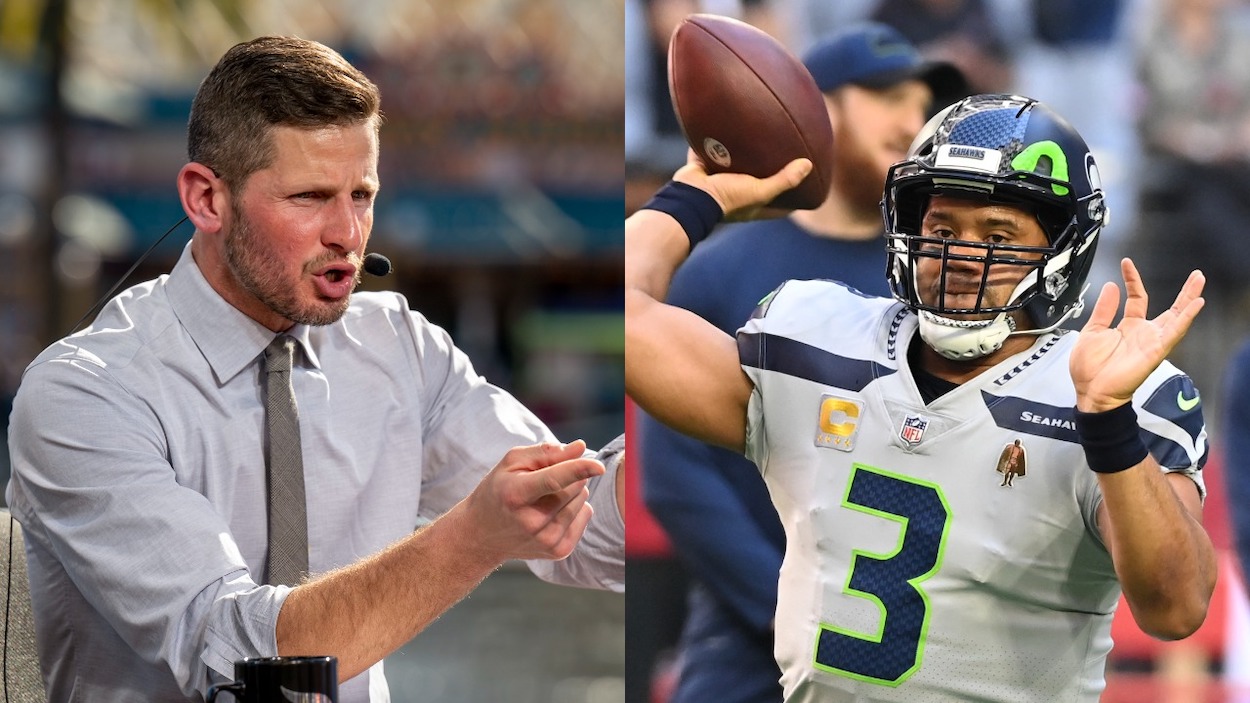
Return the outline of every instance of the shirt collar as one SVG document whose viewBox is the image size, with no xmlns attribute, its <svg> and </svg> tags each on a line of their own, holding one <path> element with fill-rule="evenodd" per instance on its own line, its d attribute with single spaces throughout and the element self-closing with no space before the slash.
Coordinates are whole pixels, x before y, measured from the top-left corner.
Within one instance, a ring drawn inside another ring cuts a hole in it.
<svg viewBox="0 0 1250 703">
<path fill-rule="evenodd" d="M 256 362 L 266 347 L 277 335 L 236 308 L 219 295 L 206 280 L 193 257 L 188 243 L 170 274 L 166 288 L 171 307 L 178 320 L 211 366 L 219 383 L 224 383 Z M 294 337 L 304 351 L 304 357 L 313 368 L 320 368 L 320 363 L 311 343 L 310 331 L 308 325 L 298 324 L 282 333 Z"/>
</svg>

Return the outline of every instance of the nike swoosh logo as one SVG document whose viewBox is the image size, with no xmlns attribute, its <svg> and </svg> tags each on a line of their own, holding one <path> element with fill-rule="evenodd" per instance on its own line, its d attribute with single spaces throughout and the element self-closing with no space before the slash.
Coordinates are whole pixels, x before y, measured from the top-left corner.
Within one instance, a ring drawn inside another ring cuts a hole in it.
<svg viewBox="0 0 1250 703">
<path fill-rule="evenodd" d="M 1177 406 L 1183 411 L 1190 411 L 1198 405 L 1200 401 L 1200 395 L 1196 395 L 1195 397 L 1189 399 L 1185 398 L 1182 391 L 1179 391 L 1177 397 Z"/>
</svg>

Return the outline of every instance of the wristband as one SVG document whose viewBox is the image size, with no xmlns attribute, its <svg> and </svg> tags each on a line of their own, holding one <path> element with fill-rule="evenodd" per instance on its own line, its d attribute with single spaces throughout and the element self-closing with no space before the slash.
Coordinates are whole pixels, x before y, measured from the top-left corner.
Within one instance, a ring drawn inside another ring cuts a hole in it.
<svg viewBox="0 0 1250 703">
<path fill-rule="evenodd" d="M 663 212 L 671 216 L 680 224 L 689 240 L 691 249 L 708 236 L 724 215 L 721 207 L 711 195 L 693 186 L 675 181 L 670 181 L 659 189 L 649 201 L 640 208 Z"/>
<path fill-rule="evenodd" d="M 1148 455 L 1148 450 L 1141 438 L 1136 414 L 1130 402 L 1108 411 L 1087 413 L 1074 409 L 1075 425 L 1079 440 L 1084 450 L 1090 468 L 1097 473 L 1118 473 L 1141 463 Z"/>
</svg>

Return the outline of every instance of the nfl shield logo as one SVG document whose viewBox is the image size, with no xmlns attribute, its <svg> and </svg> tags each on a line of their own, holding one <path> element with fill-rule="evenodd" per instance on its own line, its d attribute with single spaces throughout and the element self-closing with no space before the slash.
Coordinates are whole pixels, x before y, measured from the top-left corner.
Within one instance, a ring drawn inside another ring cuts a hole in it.
<svg viewBox="0 0 1250 703">
<path fill-rule="evenodd" d="M 901 438 L 910 445 L 916 445 L 921 441 L 925 430 L 929 421 L 919 416 L 908 416 L 904 421 L 899 434 Z"/>
</svg>

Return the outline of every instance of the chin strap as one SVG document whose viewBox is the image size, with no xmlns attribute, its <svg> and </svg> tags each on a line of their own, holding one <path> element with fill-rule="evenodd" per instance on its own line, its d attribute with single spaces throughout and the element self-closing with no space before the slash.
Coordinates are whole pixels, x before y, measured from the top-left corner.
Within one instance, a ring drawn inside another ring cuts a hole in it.
<svg viewBox="0 0 1250 703">
<path fill-rule="evenodd" d="M 953 360 L 968 360 L 982 357 L 999 350 L 1007 337 L 1015 332 L 1015 321 L 1005 313 L 1001 313 L 989 320 L 958 320 L 945 317 L 922 310 L 919 314 L 919 331 L 923 341 L 945 358 Z"/>
<path fill-rule="evenodd" d="M 1040 335 L 1052 332 L 1068 320 L 1078 318 L 1084 309 L 1083 297 L 1088 288 L 1088 283 L 1082 291 L 1082 295 L 1068 311 L 1053 324 L 1044 328 L 1017 330 L 1015 320 L 1005 312 L 987 320 L 957 320 L 926 311 L 919 311 L 919 329 L 922 340 L 942 356 L 952 360 L 969 360 L 982 357 L 995 352 L 1001 348 L 1007 337 L 1016 334 Z"/>
</svg>

